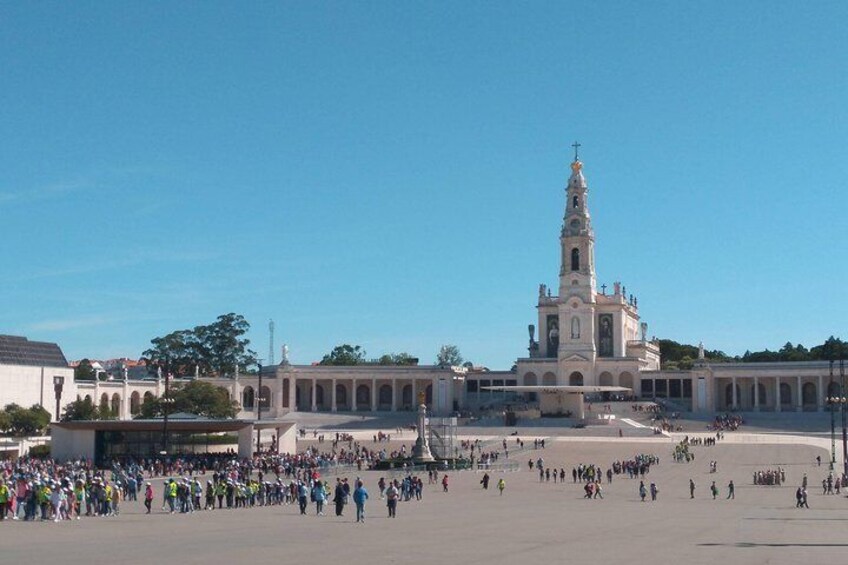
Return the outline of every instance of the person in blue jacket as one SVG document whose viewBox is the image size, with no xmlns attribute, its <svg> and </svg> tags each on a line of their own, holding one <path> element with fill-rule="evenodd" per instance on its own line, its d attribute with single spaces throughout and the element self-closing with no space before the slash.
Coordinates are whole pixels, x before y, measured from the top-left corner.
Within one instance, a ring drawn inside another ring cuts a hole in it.
<svg viewBox="0 0 848 565">
<path fill-rule="evenodd" d="M 369 497 L 368 493 L 361 480 L 356 480 L 356 487 L 353 494 L 353 498 L 356 508 L 356 521 L 365 523 L 365 502 Z"/>
</svg>

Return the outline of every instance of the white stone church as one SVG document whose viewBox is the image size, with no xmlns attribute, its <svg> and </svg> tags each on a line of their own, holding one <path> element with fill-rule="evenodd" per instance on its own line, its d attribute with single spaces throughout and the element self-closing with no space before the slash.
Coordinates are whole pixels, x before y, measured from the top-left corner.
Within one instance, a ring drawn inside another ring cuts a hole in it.
<svg viewBox="0 0 848 565">
<path fill-rule="evenodd" d="M 413 409 L 420 392 L 432 413 L 439 415 L 516 401 L 537 401 L 536 393 L 508 388 L 532 386 L 582 386 L 625 387 L 635 396 L 645 399 L 662 398 L 683 410 L 707 413 L 730 410 L 749 411 L 822 411 L 826 405 L 826 398 L 839 389 L 827 362 L 774 363 L 709 363 L 701 356 L 691 371 L 660 371 L 660 347 L 647 337 L 647 325 L 640 319 L 637 300 L 618 282 L 608 292 L 604 284 L 598 293 L 594 254 L 595 239 L 589 211 L 589 190 L 581 162 L 575 157 L 566 189 L 566 205 L 560 239 L 559 285 L 556 296 L 544 284 L 539 287 L 536 325 L 531 325 L 528 356 L 519 358 L 511 371 L 469 371 L 462 367 L 357 365 L 348 367 L 289 364 L 286 358 L 279 366 L 263 367 L 261 388 L 257 375 L 244 375 L 235 379 L 210 379 L 227 390 L 242 405 L 241 419 L 257 415 L 260 403 L 263 418 L 278 418 L 292 411 L 394 412 Z M 35 402 L 51 408 L 52 378 L 64 375 L 63 404 L 84 396 L 115 409 L 123 420 L 136 414 L 145 396 L 164 393 L 162 380 L 75 383 L 58 346 L 9 337 L 0 349 L 0 377 L 7 386 L 0 387 L 2 400 L 28 406 Z M 56 348 L 56 363 L 40 362 L 37 353 L 46 347 Z M 36 353 L 21 354 L 27 347 Z"/>
</svg>

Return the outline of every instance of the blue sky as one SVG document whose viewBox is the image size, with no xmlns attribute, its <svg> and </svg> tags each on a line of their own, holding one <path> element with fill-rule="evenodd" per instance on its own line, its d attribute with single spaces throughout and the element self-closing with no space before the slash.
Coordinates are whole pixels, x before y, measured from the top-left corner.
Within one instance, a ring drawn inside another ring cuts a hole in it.
<svg viewBox="0 0 848 565">
<path fill-rule="evenodd" d="M 636 295 L 650 334 L 725 350 L 732 354 L 799 341 L 809 346 L 845 332 L 848 225 L 845 221 L 848 123 L 848 3 L 823 1 L 807 7 L 791 2 L 457 2 L 403 3 L 377 2 L 253 3 L 7 2 L 0 4 L 0 294 L 0 332 L 59 342 L 69 358 L 139 356 L 154 336 L 212 321 L 219 313 L 240 312 L 253 324 L 254 349 L 268 357 L 268 319 L 276 320 L 277 344 L 289 343 L 293 362 L 310 363 L 339 343 L 361 344 L 371 356 L 403 350 L 431 362 L 442 343 L 456 343 L 468 360 L 504 369 L 526 352 L 527 324 L 536 322 L 534 303 L 539 282 L 556 288 L 560 228 L 572 141 L 578 138 L 590 188 L 599 284 L 620 280 Z"/>
</svg>

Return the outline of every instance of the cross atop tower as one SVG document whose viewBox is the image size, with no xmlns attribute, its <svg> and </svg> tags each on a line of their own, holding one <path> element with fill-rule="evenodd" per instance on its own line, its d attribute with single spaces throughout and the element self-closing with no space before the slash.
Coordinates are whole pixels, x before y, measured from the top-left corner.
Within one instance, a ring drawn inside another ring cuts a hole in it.
<svg viewBox="0 0 848 565">
<path fill-rule="evenodd" d="M 574 161 L 578 161 L 578 152 L 580 146 L 581 148 L 581 144 L 576 141 L 571 145 L 574 149 Z"/>
</svg>

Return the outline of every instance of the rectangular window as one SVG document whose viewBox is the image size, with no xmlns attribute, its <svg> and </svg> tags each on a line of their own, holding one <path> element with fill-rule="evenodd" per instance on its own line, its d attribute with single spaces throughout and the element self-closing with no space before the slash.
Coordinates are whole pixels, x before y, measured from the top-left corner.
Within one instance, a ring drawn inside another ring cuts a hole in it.
<svg viewBox="0 0 848 565">
<path fill-rule="evenodd" d="M 673 379 L 668 381 L 669 385 L 669 398 L 681 398 L 681 380 L 677 379 Z"/>
<path fill-rule="evenodd" d="M 484 394 L 488 394 L 492 392 L 490 390 L 486 390 L 482 387 L 487 387 L 491 386 L 491 381 L 489 380 L 481 380 L 480 383 L 481 390 L 480 392 Z"/>
<path fill-rule="evenodd" d="M 515 379 L 510 379 L 506 380 L 506 386 L 517 386 L 517 380 Z"/>
<path fill-rule="evenodd" d="M 653 381 L 648 379 L 641 380 L 641 396 L 645 397 L 649 397 L 653 396 Z"/>
<path fill-rule="evenodd" d="M 478 390 L 478 381 L 476 380 L 467 380 L 466 383 L 467 392 L 470 393 L 476 393 Z"/>
<path fill-rule="evenodd" d="M 683 389 L 682 396 L 684 398 L 692 398 L 692 390 L 693 388 L 691 379 L 683 379 L 682 382 L 682 391 Z"/>
<path fill-rule="evenodd" d="M 504 381 L 502 380 L 493 380 L 493 386 L 497 387 L 501 387 L 504 386 Z"/>
<path fill-rule="evenodd" d="M 667 381 L 664 379 L 656 380 L 655 388 L 654 392 L 656 396 L 661 397 L 667 397 Z"/>
</svg>

